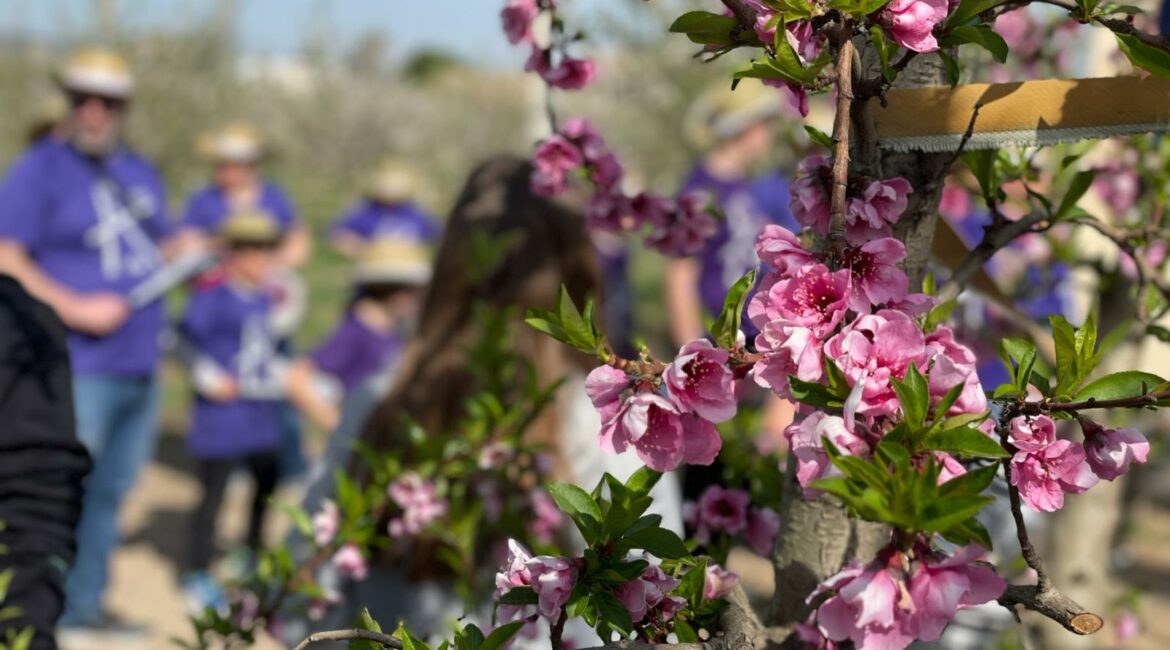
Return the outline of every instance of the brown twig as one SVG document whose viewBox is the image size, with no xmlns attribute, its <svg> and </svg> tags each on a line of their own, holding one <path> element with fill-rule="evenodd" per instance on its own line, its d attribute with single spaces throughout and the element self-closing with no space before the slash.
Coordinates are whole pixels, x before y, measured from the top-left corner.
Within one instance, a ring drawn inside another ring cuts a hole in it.
<svg viewBox="0 0 1170 650">
<path fill-rule="evenodd" d="M 360 629 L 349 629 L 345 630 L 338 630 L 318 632 L 312 634 L 296 646 L 293 650 L 305 650 L 315 643 L 330 641 L 366 640 L 378 643 L 387 648 L 402 650 L 403 644 L 398 640 L 387 634 L 383 633 Z"/>
<path fill-rule="evenodd" d="M 1083 401 L 1075 402 L 1026 402 L 1015 409 L 1015 413 L 1023 415 L 1037 415 L 1049 412 L 1064 412 L 1071 413 L 1083 410 L 1110 408 L 1133 408 L 1153 405 L 1162 400 L 1170 399 L 1170 390 L 1167 390 L 1135 397 L 1100 400 L 1091 398 Z"/>
<path fill-rule="evenodd" d="M 558 618 L 551 627 L 550 632 L 550 641 L 552 650 L 564 650 L 565 646 L 562 638 L 564 626 L 567 619 L 567 613 L 563 607 Z"/>
<path fill-rule="evenodd" d="M 1032 231 L 1033 227 L 1046 219 L 1047 215 L 1040 212 L 1033 212 L 1015 221 L 1006 221 L 1001 227 L 993 225 L 986 229 L 982 240 L 954 270 L 949 279 L 940 287 L 937 297 L 940 302 L 945 302 L 956 298 L 970 278 L 1001 249 L 1018 237 Z"/>
<path fill-rule="evenodd" d="M 838 37 L 838 49 L 836 63 L 837 85 L 837 103 L 833 131 L 834 153 L 832 169 L 832 181 L 830 210 L 829 245 L 838 256 L 845 246 L 845 221 L 844 212 L 848 180 L 849 152 L 849 135 L 851 123 L 850 108 L 853 100 L 852 81 L 853 48 L 852 39 L 852 24 L 848 19 L 844 19 Z"/>
</svg>

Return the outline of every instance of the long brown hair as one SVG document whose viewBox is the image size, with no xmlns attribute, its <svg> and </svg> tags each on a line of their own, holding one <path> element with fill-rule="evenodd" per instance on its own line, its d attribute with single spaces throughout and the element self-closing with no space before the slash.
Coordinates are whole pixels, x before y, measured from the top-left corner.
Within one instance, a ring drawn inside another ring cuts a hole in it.
<svg viewBox="0 0 1170 650">
<path fill-rule="evenodd" d="M 407 345 L 392 388 L 372 414 L 362 432 L 362 443 L 377 450 L 400 448 L 403 417 L 408 416 L 432 435 L 443 435 L 463 416 L 464 403 L 475 387 L 466 365 L 466 347 L 477 339 L 481 329 L 476 317 L 476 304 L 491 310 L 512 309 L 516 316 L 511 339 L 516 351 L 532 362 L 542 384 L 551 384 L 575 366 L 583 367 L 584 360 L 565 346 L 522 324 L 524 310 L 531 307 L 550 308 L 562 283 L 580 305 L 586 295 L 598 298 L 599 286 L 595 254 L 585 230 L 579 200 L 572 194 L 566 199 L 545 199 L 530 192 L 531 164 L 509 156 L 490 159 L 473 171 L 452 212 L 434 264 L 433 281 L 423 304 L 416 337 Z M 529 431 L 530 440 L 552 446 L 556 472 L 565 475 L 564 464 L 557 453 L 559 428 L 554 405 Z M 486 235 L 501 246 L 490 269 L 470 268 L 475 245 Z"/>
</svg>

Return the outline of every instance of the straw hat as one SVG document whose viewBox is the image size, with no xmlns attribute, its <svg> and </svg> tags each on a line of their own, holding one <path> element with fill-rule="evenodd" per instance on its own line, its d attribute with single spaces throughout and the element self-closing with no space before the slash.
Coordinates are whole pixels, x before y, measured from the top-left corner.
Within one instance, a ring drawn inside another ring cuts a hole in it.
<svg viewBox="0 0 1170 650">
<path fill-rule="evenodd" d="M 381 237 L 368 243 L 360 254 L 353 273 L 354 284 L 373 284 L 377 283 L 423 285 L 429 282 L 432 274 L 430 252 L 426 246 L 414 239 L 395 237 Z"/>
<path fill-rule="evenodd" d="M 72 92 L 87 93 L 124 100 L 130 96 L 134 85 L 129 66 L 125 59 L 113 51 L 103 48 L 91 47 L 79 50 L 70 57 L 56 75 L 57 82 L 66 90 Z"/>
<path fill-rule="evenodd" d="M 733 90 L 723 83 L 704 92 L 690 107 L 684 119 L 684 132 L 691 144 L 700 148 L 706 148 L 735 137 L 748 128 L 760 122 L 778 117 L 781 113 L 781 99 L 774 90 L 754 82 L 741 83 Z"/>
<path fill-rule="evenodd" d="M 366 191 L 370 198 L 386 203 L 399 203 L 412 199 L 418 192 L 420 180 L 413 170 L 403 163 L 395 160 L 387 160 L 380 165 L 370 177 Z"/>
<path fill-rule="evenodd" d="M 264 139 L 253 126 L 243 123 L 232 123 L 224 126 L 217 130 L 202 135 L 196 142 L 196 148 L 200 155 L 213 162 L 256 163 L 266 154 Z"/>
<path fill-rule="evenodd" d="M 217 233 L 230 244 L 248 244 L 265 245 L 276 244 L 281 236 L 280 227 L 275 218 L 266 212 L 255 210 L 247 210 L 234 213 L 224 220 Z"/>
</svg>

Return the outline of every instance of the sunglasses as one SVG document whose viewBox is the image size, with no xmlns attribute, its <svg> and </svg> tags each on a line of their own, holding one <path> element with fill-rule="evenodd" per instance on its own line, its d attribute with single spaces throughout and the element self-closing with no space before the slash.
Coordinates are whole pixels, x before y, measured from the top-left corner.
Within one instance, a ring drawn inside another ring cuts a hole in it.
<svg viewBox="0 0 1170 650">
<path fill-rule="evenodd" d="M 113 111 L 120 111 L 125 107 L 126 103 L 124 99 L 89 93 L 76 93 L 70 93 L 70 103 L 73 108 L 79 108 L 84 106 L 91 101 L 96 101 L 102 105 L 106 110 Z"/>
</svg>

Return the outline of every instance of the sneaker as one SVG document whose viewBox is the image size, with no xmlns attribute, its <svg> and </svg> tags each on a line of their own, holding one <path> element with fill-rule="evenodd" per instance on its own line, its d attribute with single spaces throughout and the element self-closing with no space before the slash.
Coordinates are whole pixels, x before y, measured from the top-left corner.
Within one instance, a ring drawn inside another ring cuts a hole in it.
<svg viewBox="0 0 1170 650">
<path fill-rule="evenodd" d="M 146 626 L 126 621 L 108 612 L 103 612 L 93 618 L 73 621 L 69 620 L 63 621 L 57 630 L 57 640 L 65 650 L 79 649 L 96 645 L 117 645 L 146 643 L 150 638 L 150 631 Z"/>
<path fill-rule="evenodd" d="M 193 572 L 183 577 L 181 581 L 181 587 L 188 613 L 193 616 L 201 615 L 208 607 L 218 610 L 226 608 L 227 600 L 222 588 L 209 572 Z"/>
</svg>

